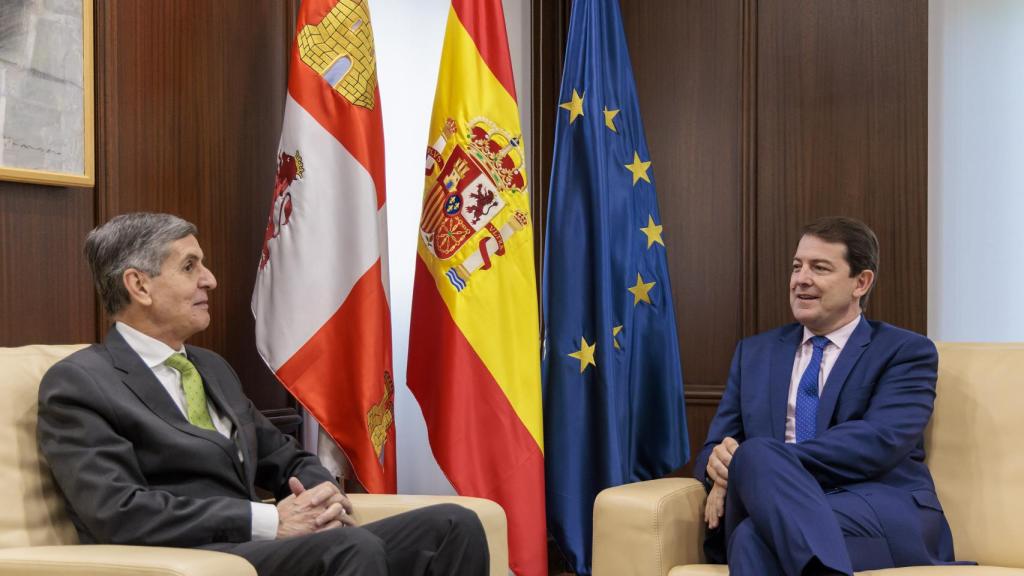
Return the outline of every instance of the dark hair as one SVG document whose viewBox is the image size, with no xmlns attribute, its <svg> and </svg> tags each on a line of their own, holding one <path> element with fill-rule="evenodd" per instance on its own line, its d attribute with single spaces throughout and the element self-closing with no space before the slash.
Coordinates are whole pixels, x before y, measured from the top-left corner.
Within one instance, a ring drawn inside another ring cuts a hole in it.
<svg viewBox="0 0 1024 576">
<path fill-rule="evenodd" d="M 846 247 L 845 258 L 850 268 L 850 277 L 856 276 L 866 269 L 874 273 L 875 281 L 866 293 L 860 299 L 861 310 L 866 310 L 869 297 L 878 277 L 879 255 L 879 243 L 873 230 L 860 220 L 847 217 L 822 217 L 804 226 L 801 232 L 801 236 L 810 235 L 818 238 L 826 242 L 842 244 Z"/>
<path fill-rule="evenodd" d="M 153 277 L 160 275 L 161 265 L 168 254 L 172 242 L 197 233 L 195 225 L 171 214 L 131 213 L 117 216 L 90 232 L 85 241 L 84 251 L 89 263 L 97 291 L 108 313 L 114 315 L 130 303 L 130 298 L 122 278 L 126 269 L 133 268 Z"/>
</svg>

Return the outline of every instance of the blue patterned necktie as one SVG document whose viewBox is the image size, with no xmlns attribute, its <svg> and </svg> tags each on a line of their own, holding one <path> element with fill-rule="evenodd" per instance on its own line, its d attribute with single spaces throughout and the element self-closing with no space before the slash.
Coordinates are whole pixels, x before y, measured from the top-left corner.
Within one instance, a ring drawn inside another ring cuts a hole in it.
<svg viewBox="0 0 1024 576">
<path fill-rule="evenodd" d="M 797 443 L 816 437 L 816 426 L 817 410 L 819 399 L 819 376 L 824 348 L 831 342 L 826 336 L 813 336 L 810 341 L 813 347 L 812 357 L 800 380 L 795 407 L 795 439 Z"/>
</svg>

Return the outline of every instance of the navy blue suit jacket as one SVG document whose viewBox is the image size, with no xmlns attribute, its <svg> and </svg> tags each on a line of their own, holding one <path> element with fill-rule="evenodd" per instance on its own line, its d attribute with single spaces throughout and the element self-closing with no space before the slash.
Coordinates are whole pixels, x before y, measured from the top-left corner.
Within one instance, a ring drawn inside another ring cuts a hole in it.
<svg viewBox="0 0 1024 576">
<path fill-rule="evenodd" d="M 932 413 L 936 389 L 938 358 L 934 344 L 927 337 L 886 324 L 862 318 L 833 366 L 820 397 L 817 416 L 817 438 L 787 446 L 826 492 L 839 488 L 860 494 L 873 507 L 887 535 L 893 558 L 898 565 L 943 563 L 953 560 L 951 536 L 924 459 L 923 433 Z M 695 462 L 695 476 L 704 482 L 707 462 L 712 448 L 729 435 L 741 443 L 748 438 L 767 437 L 784 441 L 787 401 L 795 356 L 803 335 L 803 326 L 793 323 L 740 341 L 734 356 L 727 385 L 704 446 Z"/>
</svg>

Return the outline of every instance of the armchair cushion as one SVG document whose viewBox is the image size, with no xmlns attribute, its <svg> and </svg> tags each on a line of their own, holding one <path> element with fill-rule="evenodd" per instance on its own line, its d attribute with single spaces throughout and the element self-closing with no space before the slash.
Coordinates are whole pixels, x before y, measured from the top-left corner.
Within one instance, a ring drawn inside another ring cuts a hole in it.
<svg viewBox="0 0 1024 576">
<path fill-rule="evenodd" d="M 100 545 L 79 546 L 43 546 L 0 549 L 0 576 L 93 576 L 97 575 L 185 576 L 256 576 L 256 570 L 243 558 L 225 553 L 188 549 L 134 546 Z"/>
<path fill-rule="evenodd" d="M 0 373 L 6 398 L 0 405 L 0 484 L 5 490 L 5 504 L 0 510 L 0 548 L 19 546 L 47 546 L 78 543 L 76 531 L 64 512 L 64 502 L 37 447 L 36 428 L 39 383 L 46 370 L 60 359 L 85 346 L 81 345 L 63 346 L 29 346 L 14 348 L 0 348 Z"/>
<path fill-rule="evenodd" d="M 951 527 L 957 558 L 974 560 L 985 565 L 1024 568 L 1024 500 L 1016 493 L 1024 484 L 1024 451 L 1021 446 L 1024 430 L 1021 420 L 1024 408 L 1024 344 L 938 343 L 939 375 L 934 413 L 925 437 L 928 465 L 933 475 L 939 497 Z"/>
<path fill-rule="evenodd" d="M 623 576 L 664 575 L 674 566 L 694 561 L 700 557 L 704 532 L 702 523 L 705 488 L 695 479 L 667 478 L 658 480 L 629 484 L 602 491 L 596 499 L 594 510 L 593 572 L 595 576 Z"/>
</svg>

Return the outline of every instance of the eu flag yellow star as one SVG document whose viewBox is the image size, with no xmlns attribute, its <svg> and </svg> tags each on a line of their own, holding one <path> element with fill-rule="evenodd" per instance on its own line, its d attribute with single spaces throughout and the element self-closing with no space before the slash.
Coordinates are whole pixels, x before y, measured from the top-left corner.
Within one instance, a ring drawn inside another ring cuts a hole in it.
<svg viewBox="0 0 1024 576">
<path fill-rule="evenodd" d="M 627 289 L 634 295 L 634 306 L 641 302 L 651 304 L 649 293 L 656 283 L 654 282 L 645 283 L 638 271 L 636 285 L 635 285 Z"/>
<path fill-rule="evenodd" d="M 650 214 L 647 227 L 640 228 L 642 232 L 644 232 L 647 237 L 647 247 L 648 249 L 655 243 L 665 246 L 661 236 L 663 225 L 655 225 L 653 218 Z"/>
<path fill-rule="evenodd" d="M 560 108 L 570 111 L 570 125 L 580 116 L 584 116 L 583 107 L 583 101 L 585 94 L 581 97 L 574 88 L 573 91 L 571 100 L 560 104 Z"/>
<path fill-rule="evenodd" d="M 651 182 L 647 173 L 647 171 L 651 165 L 651 161 L 642 162 L 639 158 L 638 154 L 635 150 L 634 155 L 633 163 L 624 166 L 632 173 L 632 182 L 634 186 L 641 179 L 649 183 Z"/>
<path fill-rule="evenodd" d="M 596 367 L 595 355 L 596 345 L 596 341 L 592 344 L 588 344 L 584 337 L 581 337 L 581 349 L 567 355 L 580 361 L 580 373 L 584 372 L 588 365 L 592 365 Z"/>
<path fill-rule="evenodd" d="M 620 111 L 619 109 L 615 109 L 609 110 L 606 105 L 603 109 L 604 119 L 606 127 L 613 132 L 617 133 L 617 128 L 614 122 L 614 118 L 617 116 Z"/>
<path fill-rule="evenodd" d="M 616 350 L 621 349 L 619 342 L 617 341 L 617 337 L 624 327 L 621 325 L 617 325 L 612 328 L 612 335 L 613 345 Z"/>
</svg>

